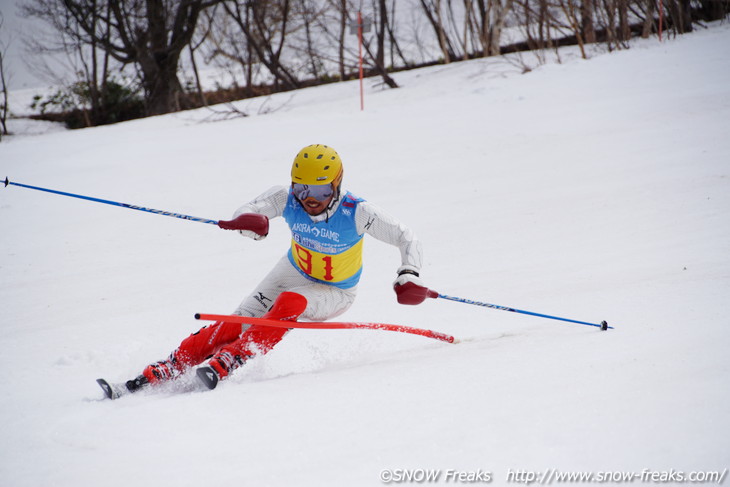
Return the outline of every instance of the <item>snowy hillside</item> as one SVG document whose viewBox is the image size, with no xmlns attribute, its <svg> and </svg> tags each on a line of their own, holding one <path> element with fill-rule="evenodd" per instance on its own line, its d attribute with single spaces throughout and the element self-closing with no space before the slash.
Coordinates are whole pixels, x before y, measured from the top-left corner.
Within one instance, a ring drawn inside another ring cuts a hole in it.
<svg viewBox="0 0 730 487">
<path fill-rule="evenodd" d="M 441 470 L 440 484 L 448 484 L 445 471 L 488 472 L 494 486 L 519 481 L 514 471 L 563 472 L 722 471 L 730 466 L 730 353 L 730 55 L 730 27 L 726 24 L 660 43 L 655 40 L 637 42 L 632 49 L 583 61 L 565 52 L 563 64 L 546 65 L 522 76 L 518 67 L 498 59 L 479 60 L 397 74 L 400 89 L 385 91 L 368 81 L 364 112 L 360 112 L 357 82 L 319 87 L 239 104 L 251 117 L 211 123 L 208 111 L 190 112 L 86 130 L 11 138 L 0 144 L 0 176 L 18 182 L 214 219 L 229 217 L 238 206 L 275 184 L 287 184 L 291 160 L 302 145 L 321 142 L 335 147 L 345 162 L 345 187 L 389 210 L 418 233 L 425 247 L 424 282 L 442 293 L 592 322 L 607 320 L 616 328 L 609 331 L 439 300 L 414 307 L 399 306 L 390 287 L 400 260 L 397 250 L 371 239 L 365 243 L 365 269 L 356 304 L 341 318 L 353 321 L 381 321 L 437 330 L 462 339 L 457 346 L 396 333 L 354 330 L 295 330 L 267 356 L 251 362 L 212 392 L 186 392 L 187 383 L 114 401 L 103 400 L 95 379 L 125 380 L 138 374 L 147 363 L 165 357 L 181 340 L 201 326 L 193 313 L 230 313 L 288 248 L 285 222 L 274 220 L 269 238 L 258 243 L 210 226 L 13 187 L 0 188 L 0 299 L 1 307 L 0 485 L 11 487 L 62 486 L 376 486 L 400 469 Z M 273 112 L 257 116 L 261 104 Z"/>
</svg>

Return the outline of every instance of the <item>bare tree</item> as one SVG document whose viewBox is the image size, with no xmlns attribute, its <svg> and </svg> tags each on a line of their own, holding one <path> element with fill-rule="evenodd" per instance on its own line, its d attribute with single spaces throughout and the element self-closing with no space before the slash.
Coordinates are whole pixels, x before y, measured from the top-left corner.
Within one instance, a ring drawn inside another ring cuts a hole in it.
<svg viewBox="0 0 730 487">
<path fill-rule="evenodd" d="M 669 0 L 664 3 L 668 6 L 667 7 L 672 26 L 676 33 L 680 34 L 692 32 L 693 28 L 692 21 L 692 7 L 691 0 Z"/>
<path fill-rule="evenodd" d="M 208 101 L 203 87 L 201 82 L 196 53 L 204 44 L 208 43 L 212 35 L 213 25 L 212 19 L 214 19 L 217 5 L 212 7 L 206 15 L 203 15 L 203 19 L 199 28 L 197 37 L 194 35 L 188 46 L 188 50 L 190 57 L 190 64 L 193 71 L 195 86 L 200 105 L 203 106 L 208 106 Z"/>
<path fill-rule="evenodd" d="M 101 47 L 101 43 L 96 39 L 87 37 L 82 27 L 62 4 L 54 0 L 38 0 L 24 6 L 21 11 L 27 17 L 34 17 L 44 21 L 53 28 L 52 33 L 39 33 L 26 39 L 26 48 L 33 57 L 36 67 L 40 66 L 46 77 L 54 84 L 62 87 L 48 100 L 40 104 L 44 107 L 50 105 L 68 113 L 67 125 L 74 127 L 99 125 L 137 116 L 139 110 L 132 116 L 120 117 L 120 102 L 124 97 L 121 92 L 133 92 L 120 84 L 121 76 L 116 80 L 112 79 L 121 72 L 121 65 L 114 63 L 109 52 Z M 107 22 L 102 22 L 102 17 L 109 14 L 108 10 L 97 10 L 86 22 L 98 31 L 104 42 L 111 42 L 111 33 Z M 57 57 L 61 54 L 68 64 L 59 74 L 43 60 L 46 56 Z"/>
<path fill-rule="evenodd" d="M 303 48 L 295 46 L 295 50 L 301 52 L 304 56 L 300 62 L 306 66 L 306 69 L 314 79 L 318 79 L 324 75 L 326 70 L 324 63 L 325 58 L 320 51 L 317 40 L 319 32 L 318 24 L 317 20 L 327 14 L 325 5 L 318 5 L 310 0 L 298 0 L 297 11 L 295 15 L 300 21 L 300 28 L 303 32 Z"/>
<path fill-rule="evenodd" d="M 57 25 L 62 29 L 71 29 L 70 34 L 86 44 L 102 50 L 123 65 L 133 64 L 139 71 L 145 94 L 146 110 L 149 115 L 168 113 L 180 109 L 182 89 L 177 73 L 181 54 L 192 38 L 201 12 L 222 0 L 32 0 L 30 10 L 47 17 L 48 12 L 63 12 L 67 18 L 67 25 Z M 73 32 L 78 27 L 79 33 Z"/>
<path fill-rule="evenodd" d="M 644 19 L 642 26 L 642 32 L 641 34 L 642 38 L 648 38 L 652 32 L 654 28 L 654 18 L 655 8 L 656 4 L 654 0 L 643 0 L 645 1 L 637 2 L 636 6 L 642 11 L 642 15 Z"/>
<path fill-rule="evenodd" d="M 572 0 L 557 0 L 558 4 L 561 9 L 564 18 L 567 23 L 567 27 L 572 31 L 581 52 L 581 55 L 583 59 L 587 58 L 585 47 L 584 30 L 584 22 L 585 18 L 580 15 L 585 13 L 585 4 L 578 5 L 577 3 Z"/>
<path fill-rule="evenodd" d="M 234 89 L 238 89 L 241 86 L 238 81 L 238 69 L 243 73 L 244 81 L 245 96 L 254 96 L 253 81 L 257 71 L 258 61 L 251 45 L 246 38 L 240 35 L 240 31 L 232 17 L 222 10 L 215 14 L 206 13 L 206 22 L 210 27 L 206 45 L 207 54 L 206 58 L 207 62 L 212 63 L 229 76 Z M 248 10 L 246 10 L 244 22 L 249 23 Z"/>
<path fill-rule="evenodd" d="M 488 56 L 495 56 L 500 54 L 501 40 L 504 27 L 507 17 L 512 10 L 513 0 L 478 0 L 477 2 L 480 27 L 480 37 L 483 48 L 484 54 Z"/>
<path fill-rule="evenodd" d="M 377 72 L 382 78 L 384 83 L 388 85 L 391 88 L 397 88 L 399 87 L 395 80 L 390 76 L 384 66 L 378 62 L 376 53 L 375 55 L 370 48 L 370 43 L 363 38 L 363 47 L 365 50 L 367 55 L 372 62 L 374 67 Z"/>
<path fill-rule="evenodd" d="M 435 32 L 442 54 L 444 63 L 449 63 L 453 60 L 458 57 L 455 52 L 452 42 L 449 37 L 444 24 L 442 16 L 442 4 L 441 0 L 420 0 L 423 11 Z"/>
<path fill-rule="evenodd" d="M 376 48 L 374 54 L 370 46 L 372 40 L 369 42 L 363 38 L 363 45 L 376 70 L 380 75 L 385 83 L 391 88 L 397 88 L 398 86 L 394 79 L 388 73 L 385 64 L 385 44 L 388 27 L 388 8 L 386 0 L 378 0 L 374 6 L 377 17 L 375 33 L 375 38 Z"/>
<path fill-rule="evenodd" d="M 432 26 L 437 37 L 445 63 L 459 58 L 464 59 L 475 56 L 493 56 L 501 54 L 501 44 L 503 31 L 507 20 L 513 9 L 514 0 L 463 0 L 457 4 L 451 0 L 420 0 L 422 10 L 426 18 Z M 530 4 L 529 0 L 525 0 L 525 4 Z"/>
<path fill-rule="evenodd" d="M 388 21 L 385 26 L 386 26 L 388 33 L 388 39 L 390 46 L 390 51 L 391 65 L 396 66 L 396 57 L 399 59 L 403 66 L 407 67 L 411 64 L 404 54 L 400 46 L 396 33 L 396 27 L 397 23 L 395 19 L 396 5 L 396 1 L 392 0 Z"/>
<path fill-rule="evenodd" d="M 596 42 L 596 37 L 594 21 L 595 0 L 581 0 L 580 4 L 581 20 L 581 27 L 580 32 L 584 42 L 590 44 Z"/>
<path fill-rule="evenodd" d="M 388 21 L 388 12 L 386 0 L 377 0 L 377 4 L 374 5 L 377 15 L 376 38 L 377 48 L 374 60 L 377 65 L 383 67 L 385 66 L 385 43 Z"/>
<path fill-rule="evenodd" d="M 348 14 L 347 0 L 334 0 L 339 2 L 337 6 L 339 9 L 338 40 L 338 68 L 341 81 L 346 78 L 345 58 L 345 43 L 348 21 L 349 23 Z"/>
<path fill-rule="evenodd" d="M 351 72 L 357 65 L 358 52 L 353 49 L 348 49 L 347 38 L 353 33 L 351 27 L 355 21 L 356 13 L 359 9 L 352 1 L 346 0 L 327 0 L 328 11 L 332 13 L 330 17 L 325 17 L 323 21 L 318 22 L 318 26 L 326 41 L 336 46 L 337 50 L 336 56 L 332 56 L 332 60 L 336 63 L 338 76 L 341 81 L 347 79 Z M 327 20 L 331 17 L 331 21 Z"/>
<path fill-rule="evenodd" d="M 373 10 L 375 13 L 376 21 L 375 25 L 376 31 L 376 38 L 377 48 L 375 56 L 375 60 L 376 64 L 385 68 L 387 64 L 385 55 L 389 53 L 389 62 L 391 66 L 396 65 L 396 56 L 404 66 L 409 64 L 400 48 L 396 34 L 395 11 L 395 0 L 373 0 Z"/>
<path fill-rule="evenodd" d="M 286 89 L 300 88 L 301 84 L 297 78 L 282 61 L 282 56 L 290 26 L 291 0 L 260 0 L 255 2 L 246 2 L 242 5 L 238 2 L 224 2 L 223 5 L 225 10 L 239 28 L 256 57 L 269 71 L 273 75 L 275 88 L 281 84 Z"/>
</svg>

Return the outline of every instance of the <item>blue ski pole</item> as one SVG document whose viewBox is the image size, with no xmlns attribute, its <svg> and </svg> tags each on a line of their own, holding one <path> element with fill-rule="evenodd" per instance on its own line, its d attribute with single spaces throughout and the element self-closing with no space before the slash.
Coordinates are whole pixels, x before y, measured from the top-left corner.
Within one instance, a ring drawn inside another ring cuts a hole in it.
<svg viewBox="0 0 730 487">
<path fill-rule="evenodd" d="M 609 326 L 606 321 L 603 321 L 599 324 L 575 320 L 544 314 L 527 311 L 514 308 L 466 299 L 457 297 L 449 296 L 439 293 L 438 294 L 438 298 L 469 304 L 500 310 L 513 312 L 533 316 L 545 318 L 567 322 L 590 326 L 598 327 L 602 330 L 613 329 L 613 327 Z"/>
<path fill-rule="evenodd" d="M 9 181 L 7 177 L 4 182 L 5 186 L 11 185 L 60 195 L 72 197 L 95 202 L 157 214 L 181 219 L 216 225 L 220 223 L 216 220 L 206 219 L 183 214 L 149 208 L 97 198 L 43 188 Z"/>
</svg>

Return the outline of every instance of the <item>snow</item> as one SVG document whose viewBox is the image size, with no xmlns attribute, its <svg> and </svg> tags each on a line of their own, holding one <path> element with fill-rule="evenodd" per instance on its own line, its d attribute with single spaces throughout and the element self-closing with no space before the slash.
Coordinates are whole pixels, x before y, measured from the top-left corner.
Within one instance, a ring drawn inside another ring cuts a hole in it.
<svg viewBox="0 0 730 487">
<path fill-rule="evenodd" d="M 397 250 L 372 239 L 365 244 L 365 270 L 355 305 L 340 319 L 394 323 L 451 333 L 462 341 L 455 345 L 397 333 L 357 330 L 295 330 L 267 356 L 252 361 L 212 392 L 190 392 L 192 380 L 115 401 L 103 400 L 95 378 L 122 381 L 137 375 L 147 363 L 164 358 L 181 340 L 201 326 L 193 313 L 230 313 L 287 249 L 288 235 L 284 221 L 274 221 L 268 239 L 257 243 L 213 227 L 10 186 L 0 190 L 0 300 L 3 310 L 0 391 L 0 478 L 7 487 L 160 485 L 377 486 L 383 469 L 430 469 L 491 472 L 494 486 L 508 483 L 510 470 L 559 471 L 722 470 L 730 466 L 728 399 L 730 300 L 730 86 L 730 25 L 717 25 L 674 39 L 637 41 L 631 49 L 583 60 L 566 50 L 562 64 L 549 64 L 522 75 L 518 66 L 496 59 L 478 60 L 396 74 L 400 89 L 384 90 L 368 79 L 364 113 L 360 112 L 357 81 L 318 87 L 238 104 L 250 117 L 213 122 L 208 111 L 187 112 L 91 129 L 9 137 L 0 144 L 0 165 L 12 181 L 209 218 L 228 218 L 236 208 L 272 185 L 286 183 L 292 158 L 303 145 L 323 142 L 336 148 L 346 164 L 345 187 L 389 210 L 416 231 L 424 243 L 426 260 L 422 276 L 428 286 L 446 294 L 596 323 L 605 319 L 616 328 L 610 331 L 440 300 L 413 307 L 398 306 L 390 285 L 400 261 Z"/>
</svg>

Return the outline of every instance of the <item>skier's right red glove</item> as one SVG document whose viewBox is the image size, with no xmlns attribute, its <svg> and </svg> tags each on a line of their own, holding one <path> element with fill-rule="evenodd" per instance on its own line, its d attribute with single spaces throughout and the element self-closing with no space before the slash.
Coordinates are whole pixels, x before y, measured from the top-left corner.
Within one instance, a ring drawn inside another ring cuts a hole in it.
<svg viewBox="0 0 730 487">
<path fill-rule="evenodd" d="M 397 296 L 398 303 L 406 305 L 415 305 L 420 304 L 428 298 L 438 298 L 438 293 L 424 286 L 416 271 L 409 269 L 405 269 L 401 268 L 399 275 L 394 284 L 394 290 Z"/>
<path fill-rule="evenodd" d="M 265 238 L 268 234 L 269 228 L 269 219 L 264 215 L 252 213 L 245 213 L 229 221 L 223 220 L 219 220 L 218 225 L 220 228 L 228 230 L 237 230 L 242 235 L 258 240 Z"/>
</svg>

